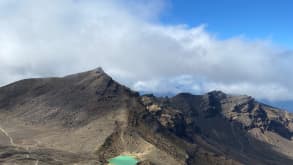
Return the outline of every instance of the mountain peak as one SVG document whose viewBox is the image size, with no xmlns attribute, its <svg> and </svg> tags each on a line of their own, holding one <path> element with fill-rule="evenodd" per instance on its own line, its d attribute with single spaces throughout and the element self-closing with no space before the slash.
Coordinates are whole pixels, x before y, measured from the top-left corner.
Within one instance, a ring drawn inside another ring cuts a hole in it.
<svg viewBox="0 0 293 165">
<path fill-rule="evenodd" d="M 72 74 L 64 77 L 73 79 L 77 80 L 88 79 L 94 79 L 92 78 L 96 79 L 97 77 L 101 77 L 101 76 L 106 78 L 107 76 L 107 79 L 113 79 L 100 67 L 97 68 L 83 72 Z"/>
<path fill-rule="evenodd" d="M 102 67 L 97 67 L 97 68 L 93 70 L 97 73 L 101 73 L 105 74 L 105 73 Z"/>
<path fill-rule="evenodd" d="M 102 67 L 98 67 L 96 68 L 82 73 L 88 73 L 92 75 L 108 75 L 106 76 L 110 77 L 103 69 Z"/>
</svg>

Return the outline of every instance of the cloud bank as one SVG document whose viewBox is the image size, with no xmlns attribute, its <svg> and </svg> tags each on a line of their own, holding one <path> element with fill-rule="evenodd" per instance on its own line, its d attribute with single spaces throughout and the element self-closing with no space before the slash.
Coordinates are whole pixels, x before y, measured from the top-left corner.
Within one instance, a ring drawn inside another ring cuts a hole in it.
<svg viewBox="0 0 293 165">
<path fill-rule="evenodd" d="M 228 93 L 237 94 L 248 94 L 260 99 L 277 100 L 293 100 L 293 65 L 293 55 L 292 51 L 277 47 L 268 40 L 251 40 L 241 36 L 237 36 L 224 40 L 207 31 L 205 25 L 200 25 L 196 27 L 190 27 L 184 24 L 176 25 L 166 25 L 159 22 L 160 16 L 168 2 L 161 0 L 144 0 L 138 2 L 134 0 L 40 0 L 28 0 L 24 1 L 10 0 L 0 0 L 0 84 L 3 85 L 19 79 L 31 77 L 60 76 L 67 74 L 95 68 L 100 66 L 117 80 L 129 86 L 135 90 L 160 93 L 173 93 L 182 92 L 201 93 L 213 90 L 221 90 Z"/>
</svg>

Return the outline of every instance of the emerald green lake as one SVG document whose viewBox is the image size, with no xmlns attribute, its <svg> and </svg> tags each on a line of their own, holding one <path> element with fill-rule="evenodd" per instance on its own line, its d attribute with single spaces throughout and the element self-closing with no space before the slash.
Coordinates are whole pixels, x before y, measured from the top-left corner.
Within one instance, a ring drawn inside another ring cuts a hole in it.
<svg viewBox="0 0 293 165">
<path fill-rule="evenodd" d="M 136 165 L 138 162 L 138 160 L 133 157 L 129 156 L 121 156 L 123 155 L 119 156 L 109 159 L 108 162 L 112 165 Z"/>
</svg>

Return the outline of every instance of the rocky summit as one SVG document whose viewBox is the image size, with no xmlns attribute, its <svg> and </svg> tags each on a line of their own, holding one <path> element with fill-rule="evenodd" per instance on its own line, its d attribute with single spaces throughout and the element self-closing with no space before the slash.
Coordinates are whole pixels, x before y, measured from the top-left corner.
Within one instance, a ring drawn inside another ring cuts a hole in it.
<svg viewBox="0 0 293 165">
<path fill-rule="evenodd" d="M 107 165 L 110 159 L 121 155 L 130 156 L 138 160 L 138 165 L 249 165 L 253 164 L 262 165 L 286 165 L 293 164 L 293 114 L 261 103 L 249 96 L 241 96 L 229 95 L 219 91 L 213 91 L 203 95 L 194 95 L 187 93 L 181 93 L 173 97 L 156 97 L 152 95 L 141 95 L 118 83 L 105 73 L 102 68 L 86 72 L 75 74 L 60 78 L 27 79 L 16 82 L 0 88 L 0 164 L 7 165 L 97 165 Z"/>
</svg>

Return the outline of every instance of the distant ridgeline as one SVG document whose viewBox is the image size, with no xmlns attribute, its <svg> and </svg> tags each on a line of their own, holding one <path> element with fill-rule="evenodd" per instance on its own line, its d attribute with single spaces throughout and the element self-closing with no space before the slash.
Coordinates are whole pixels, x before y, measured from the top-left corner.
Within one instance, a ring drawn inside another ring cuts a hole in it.
<svg viewBox="0 0 293 165">
<path fill-rule="evenodd" d="M 293 101 L 271 101 L 265 100 L 261 100 L 259 101 L 269 105 L 282 109 L 286 110 L 290 112 L 293 112 Z"/>
</svg>

